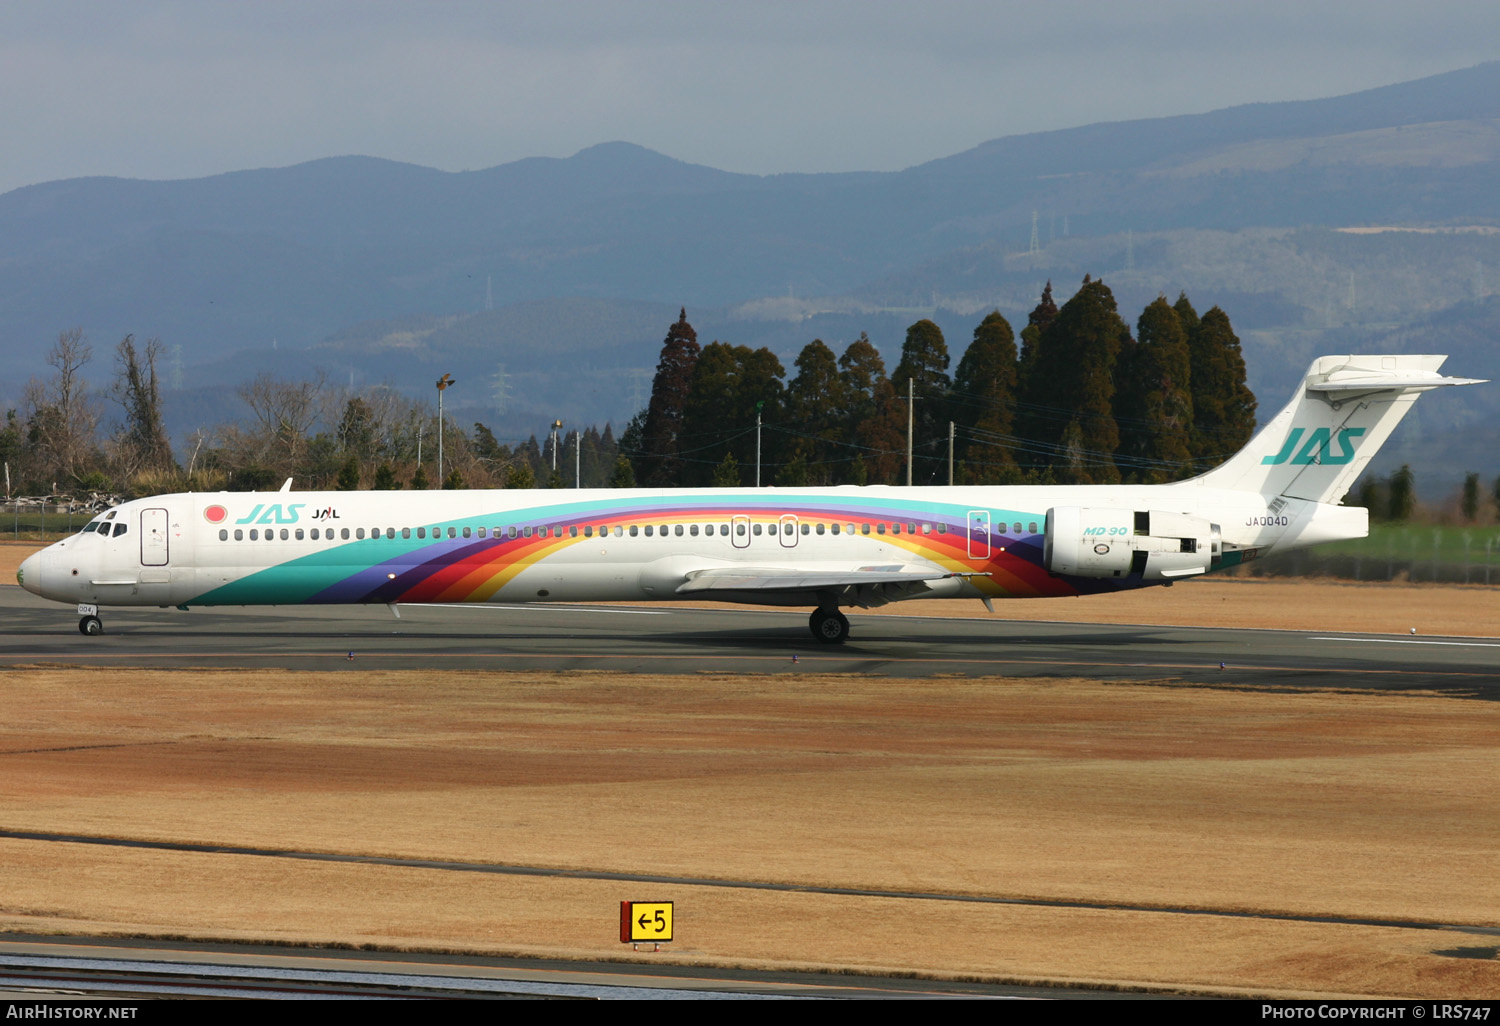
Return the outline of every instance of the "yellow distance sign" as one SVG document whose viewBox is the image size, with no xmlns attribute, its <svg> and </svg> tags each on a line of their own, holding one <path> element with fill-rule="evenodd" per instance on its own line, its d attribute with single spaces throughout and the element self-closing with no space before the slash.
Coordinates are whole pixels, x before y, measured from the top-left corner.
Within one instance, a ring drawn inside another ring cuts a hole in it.
<svg viewBox="0 0 1500 1026">
<path fill-rule="evenodd" d="M 637 902 L 621 901 L 620 939 L 622 943 L 643 942 L 670 942 L 673 938 L 673 902 Z"/>
</svg>

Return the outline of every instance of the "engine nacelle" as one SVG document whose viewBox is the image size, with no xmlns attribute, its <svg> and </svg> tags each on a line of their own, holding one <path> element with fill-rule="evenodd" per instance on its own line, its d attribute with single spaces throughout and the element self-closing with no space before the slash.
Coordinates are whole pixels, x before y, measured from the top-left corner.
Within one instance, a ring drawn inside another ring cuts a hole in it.
<svg viewBox="0 0 1500 1026">
<path fill-rule="evenodd" d="M 1053 574 L 1098 578 L 1139 576 L 1144 580 L 1169 580 L 1203 573 L 1221 563 L 1222 548 L 1220 526 L 1191 515 L 1158 510 L 1138 511 L 1105 508 L 1055 507 L 1047 511 L 1044 544 L 1044 567 Z"/>
</svg>

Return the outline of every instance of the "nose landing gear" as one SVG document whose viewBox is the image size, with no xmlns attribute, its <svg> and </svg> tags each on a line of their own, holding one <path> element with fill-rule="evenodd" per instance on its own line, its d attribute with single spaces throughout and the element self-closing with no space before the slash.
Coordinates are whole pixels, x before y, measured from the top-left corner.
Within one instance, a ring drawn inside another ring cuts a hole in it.
<svg viewBox="0 0 1500 1026">
<path fill-rule="evenodd" d="M 849 620 L 836 609 L 830 611 L 819 608 L 813 611 L 809 621 L 809 630 L 818 641 L 828 644 L 841 644 L 847 639 L 850 629 Z"/>
<path fill-rule="evenodd" d="M 90 636 L 96 636 L 103 633 L 103 629 L 102 620 L 96 615 L 84 615 L 79 622 L 79 629 L 82 634 Z"/>
</svg>

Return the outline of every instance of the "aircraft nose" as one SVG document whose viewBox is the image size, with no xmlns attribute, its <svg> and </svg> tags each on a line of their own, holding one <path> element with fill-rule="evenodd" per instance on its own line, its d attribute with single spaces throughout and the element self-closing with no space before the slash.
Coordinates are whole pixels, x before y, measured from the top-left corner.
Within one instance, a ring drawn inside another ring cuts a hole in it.
<svg viewBox="0 0 1500 1026">
<path fill-rule="evenodd" d="M 34 594 L 40 595 L 42 560 L 42 552 L 36 552 L 22 561 L 17 571 L 17 583 L 26 590 Z"/>
</svg>

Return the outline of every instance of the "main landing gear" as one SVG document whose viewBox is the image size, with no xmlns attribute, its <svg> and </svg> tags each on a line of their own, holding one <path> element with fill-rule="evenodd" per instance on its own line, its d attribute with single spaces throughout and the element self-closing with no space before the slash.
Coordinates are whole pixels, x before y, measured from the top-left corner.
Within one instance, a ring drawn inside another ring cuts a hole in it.
<svg viewBox="0 0 1500 1026">
<path fill-rule="evenodd" d="M 90 636 L 96 636 L 103 633 L 103 629 L 102 620 L 96 615 L 84 615 L 79 622 L 79 629 L 82 634 Z"/>
<path fill-rule="evenodd" d="M 809 630 L 818 641 L 828 644 L 842 644 L 848 637 L 850 630 L 849 620 L 837 609 L 829 611 L 820 608 L 813 611 L 809 621 Z"/>
</svg>

